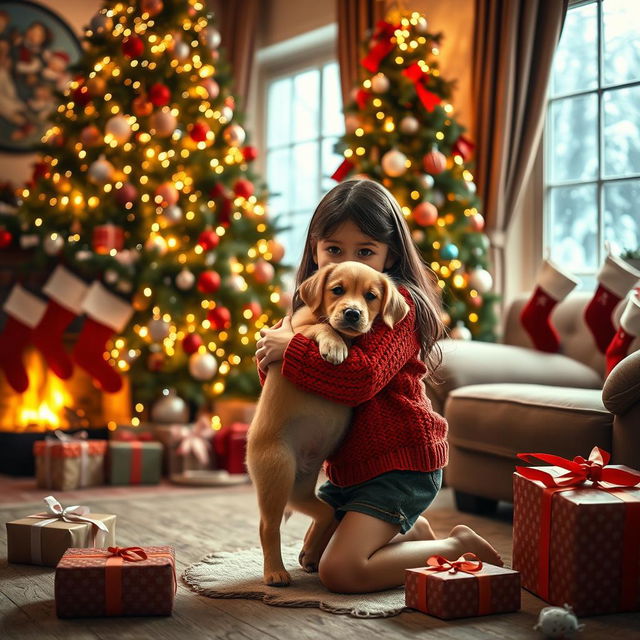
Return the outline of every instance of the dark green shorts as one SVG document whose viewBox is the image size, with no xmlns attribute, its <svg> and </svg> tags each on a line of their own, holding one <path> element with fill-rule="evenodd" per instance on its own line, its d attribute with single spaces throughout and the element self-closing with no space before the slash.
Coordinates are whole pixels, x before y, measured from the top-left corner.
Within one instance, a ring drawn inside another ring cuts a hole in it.
<svg viewBox="0 0 640 640">
<path fill-rule="evenodd" d="M 430 505 L 439 491 L 442 481 L 442 469 L 430 472 L 408 471 L 389 471 L 362 483 L 346 487 L 339 487 L 328 481 L 319 487 L 318 496 L 334 508 L 337 520 L 341 520 L 347 511 L 357 511 L 400 526 L 400 533 L 405 533 L 410 530 L 418 518 Z"/>
</svg>

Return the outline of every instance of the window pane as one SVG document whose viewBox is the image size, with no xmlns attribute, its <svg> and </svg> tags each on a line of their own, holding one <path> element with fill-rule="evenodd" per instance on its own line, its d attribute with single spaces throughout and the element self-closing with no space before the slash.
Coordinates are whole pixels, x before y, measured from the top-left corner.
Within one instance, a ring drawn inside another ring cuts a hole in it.
<svg viewBox="0 0 640 640">
<path fill-rule="evenodd" d="M 583 185 L 575 187 L 562 187 L 552 188 L 550 192 L 550 210 L 548 239 L 551 252 L 551 258 L 561 266 L 573 272 L 591 271 L 596 269 L 598 257 L 598 218 L 595 185 Z"/>
<path fill-rule="evenodd" d="M 313 211 L 305 211 L 291 215 L 287 218 L 287 222 L 290 228 L 278 238 L 282 240 L 285 247 L 285 258 L 282 262 L 297 267 L 300 263 L 307 234 L 308 227 Z"/>
<path fill-rule="evenodd" d="M 294 125 L 294 141 L 298 142 L 317 138 L 319 135 L 318 126 L 319 128 L 319 91 L 320 73 L 318 69 L 314 69 L 309 71 L 299 74 L 294 77 L 294 98 L 293 107 L 294 111 L 293 115 Z"/>
<path fill-rule="evenodd" d="M 604 183 L 604 221 L 605 239 L 611 243 L 611 250 L 615 255 L 626 249 L 640 249 L 640 211 L 637 204 L 640 200 L 640 180 L 631 180 L 622 182 Z"/>
<path fill-rule="evenodd" d="M 270 147 L 283 145 L 290 143 L 291 117 L 291 94 L 292 82 L 291 78 L 285 78 L 277 81 L 270 84 L 268 90 L 268 115 L 267 138 L 267 146 Z"/>
<path fill-rule="evenodd" d="M 604 146 L 604 172 L 606 176 L 621 176 L 640 172 L 640 86 L 623 89 L 607 91 L 603 94 L 604 128 L 603 134 Z"/>
<path fill-rule="evenodd" d="M 563 27 L 561 39 L 554 58 L 551 88 L 551 95 L 561 95 L 597 87 L 597 2 L 569 10 Z"/>
<path fill-rule="evenodd" d="M 570 180 L 588 180 L 596 177 L 598 168 L 597 143 L 597 96 L 593 94 L 559 100 L 552 103 L 550 111 L 550 153 L 551 157 L 549 178 L 551 183 L 555 183 Z"/>
<path fill-rule="evenodd" d="M 291 152 L 290 148 L 271 150 L 267 154 L 267 182 L 269 190 L 269 205 L 272 215 L 276 216 L 289 211 L 291 206 L 291 200 L 290 187 L 291 183 L 290 168 L 290 158 Z"/>
<path fill-rule="evenodd" d="M 605 0 L 603 4 L 604 53 L 603 61 L 604 79 L 604 84 L 620 84 L 640 79 L 640 26 L 638 18 L 638 12 L 640 8 L 637 0 Z"/>
<path fill-rule="evenodd" d="M 318 201 L 318 184 L 319 180 L 318 151 L 318 142 L 307 142 L 293 147 L 292 164 L 290 169 L 293 176 L 293 193 L 292 210 L 298 212 L 315 208 Z"/>
<path fill-rule="evenodd" d="M 321 184 L 320 188 L 323 195 L 337 184 L 331 177 L 336 170 L 340 165 L 344 159 L 343 155 L 336 154 L 333 150 L 337 140 L 336 138 L 328 138 L 323 140 L 322 145 L 322 167 Z"/>
<path fill-rule="evenodd" d="M 324 66 L 323 71 L 323 135 L 327 136 L 329 135 L 340 136 L 344 134 L 344 117 L 342 113 L 342 100 L 338 64 L 334 62 Z"/>
</svg>

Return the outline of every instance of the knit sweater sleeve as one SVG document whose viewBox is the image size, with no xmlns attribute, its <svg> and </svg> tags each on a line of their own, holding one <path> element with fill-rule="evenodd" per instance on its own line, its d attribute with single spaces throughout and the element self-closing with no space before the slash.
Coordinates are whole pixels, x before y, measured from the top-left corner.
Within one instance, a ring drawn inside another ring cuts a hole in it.
<svg viewBox="0 0 640 640">
<path fill-rule="evenodd" d="M 296 333 L 285 350 L 282 368 L 282 374 L 301 389 L 324 397 L 330 400 L 353 407 L 365 402 L 382 390 L 410 359 L 418 353 L 420 344 L 415 324 L 415 308 L 412 300 L 406 295 L 410 310 L 406 317 L 392 329 L 380 321 L 376 321 L 371 331 L 350 346 L 348 358 L 338 366 L 324 360 L 320 355 L 317 343 Z"/>
</svg>

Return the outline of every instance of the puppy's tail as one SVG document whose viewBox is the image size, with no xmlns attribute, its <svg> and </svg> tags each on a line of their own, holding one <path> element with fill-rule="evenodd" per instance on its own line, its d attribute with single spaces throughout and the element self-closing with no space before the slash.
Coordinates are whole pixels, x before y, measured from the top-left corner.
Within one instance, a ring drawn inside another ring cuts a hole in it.
<svg viewBox="0 0 640 640">
<path fill-rule="evenodd" d="M 286 524 L 291 516 L 293 512 L 292 510 L 288 509 L 289 510 L 285 510 L 283 516 L 283 524 Z"/>
</svg>

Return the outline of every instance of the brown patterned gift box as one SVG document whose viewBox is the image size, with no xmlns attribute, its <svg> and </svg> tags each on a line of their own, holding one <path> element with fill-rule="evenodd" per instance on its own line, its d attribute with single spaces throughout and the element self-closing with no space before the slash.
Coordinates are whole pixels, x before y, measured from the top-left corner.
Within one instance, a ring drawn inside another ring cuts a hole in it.
<svg viewBox="0 0 640 640">
<path fill-rule="evenodd" d="M 210 418 L 203 416 L 196 423 L 187 425 L 176 424 L 168 425 L 154 425 L 153 430 L 154 437 L 162 443 L 164 448 L 164 471 L 169 475 L 181 474 L 186 471 L 211 469 L 213 465 L 213 449 L 212 445 L 213 433 Z"/>
<path fill-rule="evenodd" d="M 614 474 L 629 474 L 632 484 L 635 471 L 620 465 L 606 465 L 609 455 L 599 449 L 597 456 L 604 454 L 604 464 L 595 465 L 596 473 L 592 473 L 593 464 L 586 464 L 586 475 L 577 478 L 580 483 L 576 486 L 561 486 L 565 483 L 573 482 L 571 464 L 549 467 L 519 467 L 513 477 L 514 503 L 513 566 L 521 572 L 523 587 L 550 603 L 561 606 L 567 602 L 579 616 L 640 610 L 640 488 L 603 486 L 586 478 L 590 475 L 600 481 L 618 483 L 623 476 Z M 520 454 L 524 458 L 534 456 L 548 461 L 544 454 Z M 563 460 L 553 456 L 554 461 Z"/>
<path fill-rule="evenodd" d="M 452 563 L 440 556 L 433 556 L 427 560 L 429 566 L 423 568 L 407 569 L 405 575 L 405 598 L 406 606 L 443 619 L 451 619 L 517 611 L 520 607 L 520 576 L 518 572 L 507 568 L 461 559 Z"/>
<path fill-rule="evenodd" d="M 96 549 L 68 549 L 57 566 L 55 576 L 55 598 L 57 615 L 62 618 L 116 616 L 134 616 L 171 615 L 176 591 L 175 557 L 173 548 L 167 546 Z"/>
<path fill-rule="evenodd" d="M 6 523 L 7 531 L 7 554 L 8 562 L 55 566 L 69 547 L 86 547 L 115 545 L 115 537 L 116 516 L 112 514 L 90 513 L 87 506 L 72 506 L 64 508 L 52 495 L 44 499 L 48 511 Z"/>
<path fill-rule="evenodd" d="M 92 440 L 86 439 L 86 432 L 72 436 L 60 431 L 55 431 L 55 438 L 48 437 L 43 441 L 34 442 L 34 451 L 36 467 L 36 479 L 38 487 L 63 491 L 86 487 L 102 485 L 105 481 L 104 459 L 107 448 L 107 440 Z"/>
</svg>

